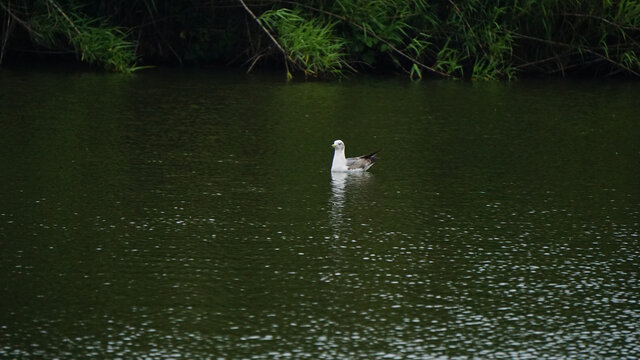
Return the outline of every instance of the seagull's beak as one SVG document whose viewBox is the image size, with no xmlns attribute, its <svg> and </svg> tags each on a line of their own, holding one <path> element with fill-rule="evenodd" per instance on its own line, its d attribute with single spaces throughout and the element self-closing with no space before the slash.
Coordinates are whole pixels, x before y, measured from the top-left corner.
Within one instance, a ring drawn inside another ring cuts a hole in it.
<svg viewBox="0 0 640 360">
<path fill-rule="evenodd" d="M 337 146 L 334 144 L 332 144 L 331 147 L 334 148 Z"/>
</svg>

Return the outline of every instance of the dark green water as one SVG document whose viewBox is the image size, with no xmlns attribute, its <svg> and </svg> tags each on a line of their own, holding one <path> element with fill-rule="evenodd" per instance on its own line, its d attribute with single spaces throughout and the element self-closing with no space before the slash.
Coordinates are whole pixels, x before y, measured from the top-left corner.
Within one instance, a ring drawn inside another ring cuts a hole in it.
<svg viewBox="0 0 640 360">
<path fill-rule="evenodd" d="M 0 358 L 5 359 L 510 359 L 640 359 L 640 82 L 532 80 L 509 84 L 430 81 L 414 84 L 402 79 L 360 79 L 337 83 L 283 83 L 281 73 L 274 77 L 201 71 L 148 71 L 131 76 L 42 70 L 2 70 L 0 76 Z M 364 176 L 331 176 L 332 141 L 344 139 L 349 157 L 382 148 L 381 160 Z"/>
</svg>

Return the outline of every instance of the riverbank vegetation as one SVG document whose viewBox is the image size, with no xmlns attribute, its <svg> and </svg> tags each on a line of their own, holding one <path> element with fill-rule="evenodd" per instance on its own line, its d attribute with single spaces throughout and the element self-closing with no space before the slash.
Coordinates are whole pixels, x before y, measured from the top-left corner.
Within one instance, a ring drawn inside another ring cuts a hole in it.
<svg viewBox="0 0 640 360">
<path fill-rule="evenodd" d="M 131 72 L 148 65 L 191 65 L 240 66 L 252 71 L 260 67 L 281 67 L 288 77 L 335 78 L 358 72 L 397 72 L 415 79 L 430 77 L 479 79 L 510 79 L 526 74 L 640 77 L 640 0 L 609 0 L 589 1 L 567 0 L 314 0 L 305 2 L 256 0 L 0 0 L 0 62 L 18 62 L 36 58 L 64 57 L 96 65 L 110 71 Z"/>
</svg>

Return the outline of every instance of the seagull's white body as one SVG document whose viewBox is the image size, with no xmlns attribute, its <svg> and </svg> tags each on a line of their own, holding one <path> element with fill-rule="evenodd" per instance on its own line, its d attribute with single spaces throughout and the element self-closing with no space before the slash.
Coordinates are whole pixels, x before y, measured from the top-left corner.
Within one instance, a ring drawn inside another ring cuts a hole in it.
<svg viewBox="0 0 640 360">
<path fill-rule="evenodd" d="M 338 147 L 334 142 L 333 146 L 335 150 L 331 168 L 331 172 L 344 172 L 348 171 L 347 160 L 345 154 L 345 150 L 344 146 Z"/>
<path fill-rule="evenodd" d="M 343 141 L 336 139 L 332 145 L 335 149 L 331 170 L 333 172 L 367 171 L 374 163 L 377 160 L 375 156 L 376 152 L 363 156 L 352 158 L 346 158 L 345 153 L 345 146 Z"/>
</svg>

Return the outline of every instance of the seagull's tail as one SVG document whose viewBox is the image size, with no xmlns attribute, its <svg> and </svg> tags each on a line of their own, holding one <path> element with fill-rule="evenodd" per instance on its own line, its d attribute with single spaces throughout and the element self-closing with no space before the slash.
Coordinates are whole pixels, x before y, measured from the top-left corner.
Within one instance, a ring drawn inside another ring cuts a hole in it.
<svg viewBox="0 0 640 360">
<path fill-rule="evenodd" d="M 382 150 L 378 150 L 376 151 L 371 153 L 367 155 L 362 156 L 361 158 L 367 159 L 371 161 L 372 163 L 379 159 L 375 156 Z"/>
</svg>

